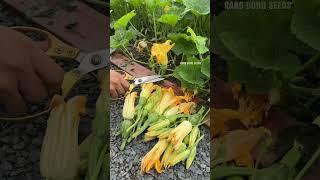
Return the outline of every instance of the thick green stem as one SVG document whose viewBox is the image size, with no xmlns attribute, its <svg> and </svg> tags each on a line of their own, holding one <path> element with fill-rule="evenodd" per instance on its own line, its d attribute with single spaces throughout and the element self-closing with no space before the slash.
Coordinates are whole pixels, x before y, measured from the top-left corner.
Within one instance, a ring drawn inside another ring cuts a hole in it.
<svg viewBox="0 0 320 180">
<path fill-rule="evenodd" d="M 315 153 L 313 155 L 306 164 L 303 168 L 298 174 L 295 178 L 294 180 L 298 180 L 302 179 L 305 174 L 307 171 L 314 163 L 320 156 L 320 146 L 319 146 Z"/>
<path fill-rule="evenodd" d="M 120 148 L 121 151 L 124 150 L 127 140 L 126 138 L 121 140 L 123 141 L 122 142 Z"/>
<path fill-rule="evenodd" d="M 138 136 L 142 133 L 144 132 L 144 129 L 145 131 L 148 127 L 150 123 L 147 121 L 146 121 L 142 127 L 137 130 L 139 131 L 137 131 L 130 137 L 135 138 Z"/>
<path fill-rule="evenodd" d="M 318 53 L 312 57 L 308 62 L 304 64 L 302 68 L 299 72 L 300 73 L 304 72 L 304 71 L 308 70 L 315 65 L 320 58 L 320 53 Z"/>
</svg>

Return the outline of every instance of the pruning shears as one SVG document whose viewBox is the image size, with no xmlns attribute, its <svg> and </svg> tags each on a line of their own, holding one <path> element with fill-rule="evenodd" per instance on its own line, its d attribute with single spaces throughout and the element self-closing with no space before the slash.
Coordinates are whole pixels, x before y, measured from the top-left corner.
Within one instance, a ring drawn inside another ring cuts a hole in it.
<svg viewBox="0 0 320 180">
<path fill-rule="evenodd" d="M 65 73 L 63 82 L 62 87 L 62 94 L 65 98 L 74 86 L 83 76 L 96 70 L 107 68 L 109 65 L 107 58 L 109 58 L 109 54 L 112 51 L 108 49 L 103 49 L 92 52 L 86 52 L 82 51 L 78 48 L 72 46 L 65 43 L 49 32 L 44 30 L 32 27 L 16 26 L 18 27 L 10 27 L 13 29 L 27 35 L 30 33 L 34 34 L 39 35 L 45 39 L 35 43 L 41 44 L 41 47 L 45 46 L 45 52 L 49 57 L 54 58 L 58 58 L 62 60 L 69 61 L 75 61 L 80 64 L 74 69 Z M 21 120 L 30 119 L 50 111 L 50 106 L 48 109 L 42 112 L 34 114 L 29 116 L 12 118 L 0 117 L 0 120 Z"/>
<path fill-rule="evenodd" d="M 132 82 L 133 86 L 133 88 L 137 86 L 142 84 L 154 82 L 158 82 L 163 80 L 166 79 L 159 75 L 152 75 L 148 76 L 140 77 L 137 78 L 133 76 L 122 70 L 118 70 L 116 71 L 124 75 L 124 79 L 129 80 L 127 81 Z"/>
<path fill-rule="evenodd" d="M 108 63 L 107 59 L 111 50 L 105 49 L 100 50 L 92 52 L 84 52 L 77 48 L 67 44 L 63 42 L 51 33 L 41 29 L 30 27 L 18 26 L 20 27 L 12 27 L 12 29 L 16 30 L 23 33 L 33 33 L 38 34 L 45 37 L 46 53 L 49 57 L 55 58 L 59 58 L 65 60 L 74 60 L 80 63 L 78 67 L 70 71 L 65 73 L 63 82 L 62 87 L 62 93 L 64 97 L 68 94 L 75 84 L 85 75 L 96 70 L 108 67 Z M 44 41 L 39 41 L 42 43 Z"/>
</svg>

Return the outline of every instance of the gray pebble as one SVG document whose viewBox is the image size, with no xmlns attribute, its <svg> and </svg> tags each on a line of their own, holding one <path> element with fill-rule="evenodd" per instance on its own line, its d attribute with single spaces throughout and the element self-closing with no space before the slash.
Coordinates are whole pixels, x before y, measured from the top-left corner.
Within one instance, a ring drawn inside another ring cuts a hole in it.
<svg viewBox="0 0 320 180">
<path fill-rule="evenodd" d="M 2 161 L 0 166 L 1 170 L 6 171 L 10 171 L 13 167 L 11 163 L 5 160 Z"/>
<path fill-rule="evenodd" d="M 25 166 L 27 162 L 25 158 L 21 157 L 20 156 L 17 160 L 16 165 L 18 167 L 24 167 Z"/>
<path fill-rule="evenodd" d="M 0 142 L 7 144 L 10 144 L 11 142 L 11 137 L 9 136 L 4 136 L 6 137 L 2 137 L 0 140 Z"/>
<path fill-rule="evenodd" d="M 42 145 L 42 137 L 39 136 L 37 137 L 32 140 L 32 144 L 39 147 Z"/>
<path fill-rule="evenodd" d="M 25 147 L 25 143 L 24 142 L 20 142 L 20 143 L 14 145 L 13 148 L 15 150 L 21 150 Z"/>
<path fill-rule="evenodd" d="M 19 138 L 20 137 L 16 136 L 12 138 L 12 144 L 14 145 L 19 143 Z"/>
</svg>

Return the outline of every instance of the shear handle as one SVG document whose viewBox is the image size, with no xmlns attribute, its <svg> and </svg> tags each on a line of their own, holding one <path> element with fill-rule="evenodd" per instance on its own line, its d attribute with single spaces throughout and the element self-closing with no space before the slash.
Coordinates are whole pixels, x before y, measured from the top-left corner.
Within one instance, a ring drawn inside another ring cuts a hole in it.
<svg viewBox="0 0 320 180">
<path fill-rule="evenodd" d="M 16 30 L 23 33 L 37 33 L 47 38 L 48 44 L 48 49 L 46 50 L 46 54 L 51 57 L 56 58 L 62 58 L 75 59 L 78 55 L 80 50 L 77 48 L 71 46 L 63 42 L 57 38 L 52 34 L 49 32 L 38 28 L 21 26 L 16 26 L 18 27 L 12 27 L 12 29 Z"/>
</svg>

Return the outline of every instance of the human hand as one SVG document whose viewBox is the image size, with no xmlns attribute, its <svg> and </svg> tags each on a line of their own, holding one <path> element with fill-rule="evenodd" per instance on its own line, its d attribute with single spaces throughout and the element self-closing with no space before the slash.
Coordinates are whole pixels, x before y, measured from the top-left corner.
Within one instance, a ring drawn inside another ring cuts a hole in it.
<svg viewBox="0 0 320 180">
<path fill-rule="evenodd" d="M 123 94 L 129 90 L 129 86 L 130 86 L 129 82 L 124 79 L 123 75 L 120 74 L 113 70 L 110 70 L 110 94 L 112 98 L 116 98 Z"/>
<path fill-rule="evenodd" d="M 35 44 L 33 41 L 24 35 L 17 32 L 9 28 L 0 26 L 0 52 L 1 53 L 0 60 L 0 104 L 3 105 L 7 113 L 12 114 L 19 114 L 27 111 L 26 102 L 30 102 L 34 103 L 42 100 L 50 94 L 60 91 L 61 84 L 63 80 L 63 70 L 39 48 Z"/>
</svg>

